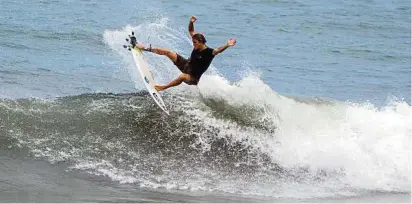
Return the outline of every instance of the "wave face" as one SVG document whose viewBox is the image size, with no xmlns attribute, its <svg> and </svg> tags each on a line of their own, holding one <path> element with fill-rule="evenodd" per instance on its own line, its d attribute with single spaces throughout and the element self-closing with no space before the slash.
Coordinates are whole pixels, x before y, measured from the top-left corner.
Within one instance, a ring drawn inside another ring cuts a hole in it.
<svg viewBox="0 0 412 204">
<path fill-rule="evenodd" d="M 164 98 L 171 110 L 171 116 L 166 116 L 153 102 L 145 90 L 134 94 L 87 94 L 58 98 L 53 100 L 33 99 L 1 99 L 0 106 L 2 149 L 10 151 L 26 151 L 33 157 L 47 160 L 53 164 L 62 165 L 73 171 L 84 171 L 94 175 L 104 176 L 121 183 L 131 183 L 142 187 L 210 191 L 281 197 L 322 197 L 336 195 L 352 195 L 361 190 L 406 192 L 410 191 L 409 145 L 411 140 L 411 108 L 408 104 L 398 101 L 381 108 L 368 104 L 354 104 L 316 99 L 293 99 L 277 94 L 256 77 L 250 76 L 230 86 L 223 78 L 208 74 L 203 80 L 209 82 L 199 86 L 199 90 L 188 88 L 188 92 L 165 93 Z"/>
</svg>

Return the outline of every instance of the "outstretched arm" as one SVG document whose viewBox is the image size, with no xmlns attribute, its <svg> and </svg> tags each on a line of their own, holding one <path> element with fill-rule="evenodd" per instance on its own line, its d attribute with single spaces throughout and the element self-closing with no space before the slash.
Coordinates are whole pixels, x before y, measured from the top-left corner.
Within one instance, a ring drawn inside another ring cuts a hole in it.
<svg viewBox="0 0 412 204">
<path fill-rule="evenodd" d="M 213 55 L 216 55 L 222 52 L 227 49 L 227 48 L 235 45 L 236 43 L 236 39 L 230 38 L 225 45 L 222 46 L 213 50 Z"/>
<path fill-rule="evenodd" d="M 191 37 L 195 34 L 194 29 L 194 25 L 193 23 L 198 19 L 194 16 L 193 15 L 190 19 L 189 25 L 188 27 L 189 33 Z"/>
</svg>

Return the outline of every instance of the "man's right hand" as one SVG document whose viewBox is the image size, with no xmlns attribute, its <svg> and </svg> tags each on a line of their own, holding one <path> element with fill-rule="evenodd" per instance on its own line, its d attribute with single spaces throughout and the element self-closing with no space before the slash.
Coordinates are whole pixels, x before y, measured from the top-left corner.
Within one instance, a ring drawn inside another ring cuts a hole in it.
<svg viewBox="0 0 412 204">
<path fill-rule="evenodd" d="M 190 22 L 193 23 L 198 19 L 194 16 L 193 15 L 190 19 Z"/>
</svg>

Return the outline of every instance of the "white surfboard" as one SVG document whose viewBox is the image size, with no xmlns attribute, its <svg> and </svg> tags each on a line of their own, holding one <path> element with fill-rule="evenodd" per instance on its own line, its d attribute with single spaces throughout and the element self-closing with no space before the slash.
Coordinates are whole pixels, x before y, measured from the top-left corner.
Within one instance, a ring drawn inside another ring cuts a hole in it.
<svg viewBox="0 0 412 204">
<path fill-rule="evenodd" d="M 155 84 L 152 74 L 149 70 L 149 68 L 148 64 L 143 55 L 141 50 L 137 48 L 135 48 L 129 47 L 131 51 L 134 60 L 138 71 L 149 93 L 154 100 L 157 105 L 167 114 L 169 115 L 169 112 L 161 96 L 157 90 L 153 87 L 157 84 Z"/>
<path fill-rule="evenodd" d="M 157 105 L 166 113 L 169 115 L 169 111 L 168 111 L 162 98 L 158 91 L 153 87 L 157 84 L 155 84 L 152 74 L 149 70 L 147 61 L 144 58 L 140 49 L 136 48 L 132 48 L 131 50 L 136 66 L 149 93 L 154 100 Z"/>
</svg>

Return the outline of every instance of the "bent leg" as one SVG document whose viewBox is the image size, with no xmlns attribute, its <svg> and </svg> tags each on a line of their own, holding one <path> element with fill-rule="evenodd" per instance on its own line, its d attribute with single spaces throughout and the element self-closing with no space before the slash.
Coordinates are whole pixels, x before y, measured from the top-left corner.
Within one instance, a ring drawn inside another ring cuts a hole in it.
<svg viewBox="0 0 412 204">
<path fill-rule="evenodd" d="M 155 88 L 157 91 L 161 91 L 171 87 L 179 85 L 183 82 L 184 82 L 188 83 L 190 80 L 190 75 L 186 74 L 182 74 L 180 75 L 179 76 L 179 77 L 175 79 L 168 84 L 164 86 L 160 86 L 156 85 Z"/>
</svg>

